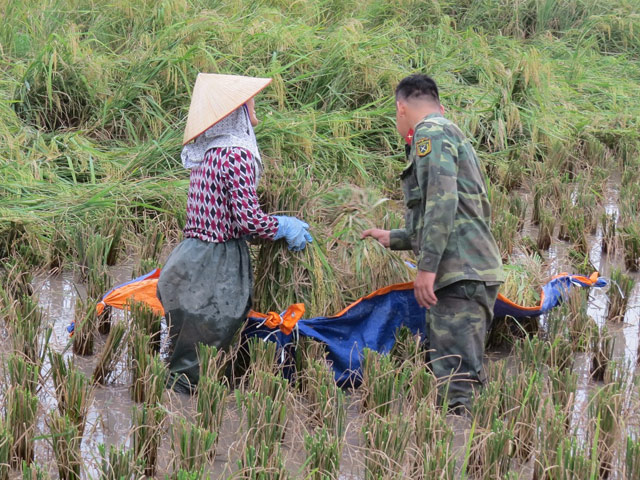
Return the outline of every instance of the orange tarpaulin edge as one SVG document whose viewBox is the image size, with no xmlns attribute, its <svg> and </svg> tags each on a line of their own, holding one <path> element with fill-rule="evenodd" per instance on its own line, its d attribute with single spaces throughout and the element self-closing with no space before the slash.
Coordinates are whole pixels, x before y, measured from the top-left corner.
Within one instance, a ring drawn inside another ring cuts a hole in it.
<svg viewBox="0 0 640 480">
<path fill-rule="evenodd" d="M 98 315 L 102 314 L 106 305 L 120 309 L 126 309 L 129 301 L 142 302 L 146 304 L 158 315 L 164 316 L 164 310 L 162 305 L 156 295 L 158 278 L 160 274 L 160 268 L 148 275 L 144 280 L 134 281 L 115 288 L 106 294 L 96 307 L 96 311 Z M 290 334 L 297 323 L 305 313 L 305 309 L 304 304 L 294 304 L 289 307 L 282 316 L 275 312 L 269 312 L 267 315 L 251 310 L 248 317 L 264 319 L 266 326 L 273 329 L 278 328 L 285 334 Z"/>
<path fill-rule="evenodd" d="M 392 291 L 410 290 L 414 288 L 414 282 L 406 282 L 383 287 L 357 300 L 343 309 L 338 313 L 329 318 L 333 318 L 341 316 L 364 300 L 376 297 L 380 295 L 384 295 Z M 530 307 L 526 307 L 518 304 L 510 300 L 500 293 L 498 295 L 498 299 L 511 306 L 527 311 L 537 311 L 542 308 L 544 297 L 544 290 L 541 289 L 541 297 L 538 305 Z M 576 275 L 572 275 L 572 277 L 588 285 L 593 285 L 599 277 L 599 272 L 594 272 L 588 277 Z M 549 281 L 558 278 L 568 276 L 568 273 L 561 273 L 551 277 Z"/>
<path fill-rule="evenodd" d="M 526 311 L 537 311 L 541 309 L 543 305 L 544 299 L 544 290 L 541 290 L 540 299 L 538 305 L 531 307 L 526 307 L 518 304 L 510 300 L 503 295 L 499 293 L 497 298 L 504 303 L 513 307 Z M 590 277 L 586 277 L 577 275 L 572 275 L 573 278 L 584 283 L 588 285 L 592 285 L 596 282 L 599 277 L 599 272 L 593 272 Z M 564 277 L 570 275 L 567 273 L 561 273 L 551 277 L 550 281 L 557 278 Z"/>
</svg>

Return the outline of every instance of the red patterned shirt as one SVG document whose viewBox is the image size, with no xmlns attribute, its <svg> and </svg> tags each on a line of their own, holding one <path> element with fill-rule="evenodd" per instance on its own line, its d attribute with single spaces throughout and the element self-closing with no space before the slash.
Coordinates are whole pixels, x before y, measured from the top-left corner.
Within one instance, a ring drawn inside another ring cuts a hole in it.
<svg viewBox="0 0 640 480">
<path fill-rule="evenodd" d="M 219 243 L 251 234 L 267 239 L 273 239 L 278 229 L 278 222 L 276 218 L 265 214 L 260 208 L 255 185 L 255 163 L 250 152 L 246 149 L 238 147 L 212 148 L 206 152 L 203 163 L 191 170 L 189 191 L 187 205 L 187 221 L 184 230 L 184 238 L 197 238 L 208 242 Z"/>
</svg>

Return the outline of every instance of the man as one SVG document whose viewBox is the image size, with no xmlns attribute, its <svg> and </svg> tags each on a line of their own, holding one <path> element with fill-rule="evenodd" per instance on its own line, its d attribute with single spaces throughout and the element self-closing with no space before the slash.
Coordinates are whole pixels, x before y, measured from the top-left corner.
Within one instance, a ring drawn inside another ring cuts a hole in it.
<svg viewBox="0 0 640 480">
<path fill-rule="evenodd" d="M 369 229 L 362 233 L 362 238 L 373 237 L 386 247 L 396 250 L 413 250 L 418 260 L 418 273 L 414 284 L 415 296 L 419 304 L 427 309 L 426 320 L 432 370 L 438 379 L 451 379 L 441 383 L 441 398 L 446 394 L 450 410 L 469 409 L 474 389 L 484 383 L 483 360 L 485 337 L 493 317 L 493 308 L 503 276 L 500 254 L 489 227 L 490 211 L 483 174 L 474 150 L 459 128 L 445 117 L 435 82 L 427 75 L 415 74 L 403 79 L 396 89 L 396 123 L 398 131 L 405 138 L 414 130 L 408 157 L 408 165 L 401 174 L 406 212 L 406 228 L 394 230 Z"/>
</svg>

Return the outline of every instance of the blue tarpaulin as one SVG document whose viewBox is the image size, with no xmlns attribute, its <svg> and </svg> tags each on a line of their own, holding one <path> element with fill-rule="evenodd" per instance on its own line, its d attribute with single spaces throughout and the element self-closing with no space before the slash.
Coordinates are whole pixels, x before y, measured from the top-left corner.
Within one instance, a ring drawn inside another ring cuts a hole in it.
<svg viewBox="0 0 640 480">
<path fill-rule="evenodd" d="M 305 307 L 299 304 L 291 307 L 286 315 L 270 312 L 269 316 L 253 312 L 249 315 L 249 324 L 243 334 L 250 336 L 257 336 L 275 341 L 291 350 L 295 334 L 325 343 L 328 353 L 328 359 L 332 362 L 336 380 L 341 384 L 350 381 L 357 381 L 363 349 L 367 348 L 384 353 L 389 352 L 395 343 L 395 333 L 399 327 L 406 326 L 415 334 L 420 333 L 425 337 L 425 311 L 415 300 L 412 282 L 386 287 L 358 300 L 334 316 L 301 319 Z M 494 316 L 520 318 L 537 316 L 550 310 L 562 302 L 572 287 L 602 287 L 608 283 L 596 273 L 589 277 L 561 274 L 551 279 L 542 289 L 540 303 L 535 306 L 520 306 L 499 294 L 494 309 Z M 99 313 L 105 306 L 124 308 L 130 300 L 146 303 L 155 311 L 162 315 L 162 306 L 155 295 L 160 269 L 156 270 L 114 288 L 106 294 L 98 304 Z M 297 331 L 288 333 L 297 318 Z"/>
<path fill-rule="evenodd" d="M 399 327 L 406 326 L 415 334 L 421 333 L 425 338 L 425 309 L 418 305 L 414 295 L 412 283 L 387 287 L 359 300 L 335 316 L 302 319 L 298 321 L 299 335 L 325 343 L 329 359 L 332 363 L 336 380 L 340 384 L 350 381 L 357 383 L 361 365 L 362 351 L 367 348 L 383 353 L 389 353 L 395 342 L 395 333 Z M 540 305 L 532 307 L 520 306 L 500 295 L 494 307 L 495 318 L 508 316 L 516 318 L 533 317 L 547 312 L 561 303 L 572 287 L 602 287 L 607 284 L 606 280 L 595 274 L 590 277 L 575 275 L 557 275 L 542 288 Z M 284 333 L 259 326 L 263 319 L 259 318 L 250 319 L 250 323 L 245 332 L 249 336 L 267 337 L 282 346 L 293 343 L 293 334 L 285 335 Z"/>
</svg>

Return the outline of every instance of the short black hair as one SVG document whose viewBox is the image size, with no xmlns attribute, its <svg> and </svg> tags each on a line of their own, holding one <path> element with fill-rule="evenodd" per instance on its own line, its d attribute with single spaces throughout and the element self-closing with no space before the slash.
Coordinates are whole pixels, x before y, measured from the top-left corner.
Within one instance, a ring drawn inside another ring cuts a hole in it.
<svg viewBox="0 0 640 480">
<path fill-rule="evenodd" d="M 438 88 L 434 80 L 426 74 L 413 74 L 402 79 L 396 88 L 395 93 L 397 99 L 411 100 L 412 99 L 422 99 L 434 101 L 439 104 L 440 102 Z"/>
</svg>

